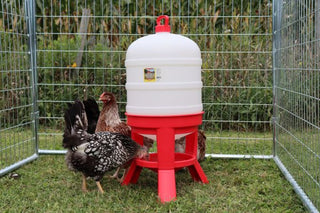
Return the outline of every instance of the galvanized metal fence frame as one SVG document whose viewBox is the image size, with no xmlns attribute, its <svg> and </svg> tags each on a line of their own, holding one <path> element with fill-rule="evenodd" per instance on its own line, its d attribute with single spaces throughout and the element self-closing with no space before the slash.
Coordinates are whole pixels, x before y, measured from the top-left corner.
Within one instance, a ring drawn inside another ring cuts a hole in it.
<svg viewBox="0 0 320 213">
<path fill-rule="evenodd" d="M 0 140 L 1 144 L 0 149 L 0 177 L 5 174 L 10 172 L 29 162 L 35 160 L 38 156 L 37 117 L 38 113 L 37 108 L 36 63 L 36 41 L 34 13 L 34 2 L 30 0 L 23 2 L 7 2 L 1 1 L 2 10 L 1 15 L 2 20 L 0 32 L 0 39 L 1 69 L 1 84 L 0 93 L 2 98 L 0 113 Z M 24 101 L 20 96 L 27 97 Z"/>
<path fill-rule="evenodd" d="M 203 101 L 205 113 L 202 128 L 206 130 L 208 147 L 207 156 L 218 158 L 244 158 L 273 159 L 311 212 L 318 212 L 320 191 L 319 185 L 320 169 L 316 167 L 320 162 L 316 144 L 320 137 L 319 119 L 319 111 L 312 112 L 312 122 L 305 116 L 311 108 L 304 108 L 303 117 L 287 108 L 282 92 L 286 92 L 297 98 L 305 98 L 316 107 L 320 108 L 319 93 L 319 49 L 319 34 L 312 34 L 315 30 L 310 28 L 303 32 L 298 32 L 304 40 L 295 40 L 290 26 L 293 22 L 300 26 L 312 26 L 316 29 L 317 18 L 304 24 L 308 17 L 319 17 L 319 0 L 303 0 L 309 9 L 303 8 L 298 0 L 285 2 L 278 0 L 272 4 L 271 0 L 251 1 L 223 1 L 222 5 L 216 0 L 212 2 L 208 0 L 189 1 L 147 2 L 137 3 L 119 1 L 97 2 L 82 2 L 66 0 L 67 4 L 54 9 L 45 7 L 48 1 L 25 0 L 25 22 L 27 26 L 29 68 L 28 73 L 31 84 L 28 91 L 32 95 L 28 100 L 30 115 L 30 127 L 32 131 L 31 143 L 33 153 L 0 170 L 0 176 L 13 170 L 24 164 L 37 158 L 39 154 L 61 154 L 65 153 L 61 146 L 61 138 L 63 126 L 63 107 L 77 98 L 96 97 L 105 89 L 117 94 L 121 117 L 125 120 L 124 114 L 126 101 L 124 88 L 125 76 L 124 58 L 127 46 L 133 41 L 140 37 L 154 32 L 155 17 L 164 13 L 171 16 L 172 32 L 182 34 L 196 41 L 202 51 L 203 63 Z M 315 79 L 312 93 L 305 93 L 285 84 L 283 79 L 293 77 L 286 74 L 292 70 L 301 71 L 313 71 L 312 79 Z M 300 150 L 290 150 L 287 146 L 297 142 L 311 152 L 310 158 L 314 164 L 311 171 L 298 156 Z M 300 52 L 307 53 L 308 44 L 313 44 L 315 59 L 310 61 L 307 56 L 300 57 L 303 68 L 296 65 L 290 55 L 299 44 Z M 1 142 L 6 145 L 0 147 L 0 159 L 3 159 L 8 143 Z M 288 114 L 294 117 L 292 126 L 284 125 L 288 121 Z M 0 139 L 9 128 L 0 128 Z M 297 131 L 299 122 L 304 123 L 302 130 L 309 132 Z M 307 143 L 307 133 L 312 134 L 311 143 Z M 12 109 L 3 107 L 0 113 L 4 113 Z M 0 29 L 0 36 L 10 32 L 5 30 Z M 11 89 L 0 89 L 4 98 L 5 93 Z M 298 6 L 296 14 L 292 14 L 294 5 Z M 312 185 L 315 191 L 311 192 L 308 184 Z M 258 114 L 261 109 L 265 109 L 265 114 Z M 6 73 L 12 71 L 3 69 L 0 73 Z M 0 54 L 11 52 L 1 49 Z M 16 149 L 14 141 L 10 146 Z M 312 180 L 304 181 L 304 176 Z M 262 76 L 269 80 L 263 82 Z M 288 134 L 291 140 L 286 141 Z M 291 167 L 300 168 L 296 170 Z"/>
<path fill-rule="evenodd" d="M 274 60 L 273 67 L 274 82 L 273 86 L 274 102 L 274 160 L 289 182 L 293 185 L 294 189 L 311 212 L 319 212 L 320 206 L 320 148 L 319 144 L 320 138 L 320 51 L 320 1 L 314 0 L 295 1 L 297 0 L 285 1 L 279 0 L 274 3 L 273 24 L 273 56 Z"/>
</svg>

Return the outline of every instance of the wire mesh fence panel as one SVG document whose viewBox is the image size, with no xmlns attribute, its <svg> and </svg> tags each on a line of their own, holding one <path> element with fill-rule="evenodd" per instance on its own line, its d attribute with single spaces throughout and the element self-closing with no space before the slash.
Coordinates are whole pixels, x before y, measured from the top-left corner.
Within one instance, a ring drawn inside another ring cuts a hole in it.
<svg viewBox="0 0 320 213">
<path fill-rule="evenodd" d="M 170 17 L 171 32 L 186 36 L 194 41 L 200 46 L 202 57 L 202 79 L 204 86 L 202 90 L 202 97 L 204 112 L 202 128 L 207 136 L 207 153 L 214 157 L 255 157 L 268 158 L 275 154 L 275 161 L 311 210 L 320 209 L 320 153 L 319 149 L 320 131 L 320 26 L 320 0 L 289 1 L 253 0 L 219 0 L 137 1 L 103 0 L 99 1 L 43 0 L 8 1 L 0 0 L 0 166 L 0 176 L 27 162 L 36 158 L 38 153 L 64 153 L 61 144 L 64 126 L 63 115 L 67 104 L 77 99 L 97 98 L 104 90 L 116 94 L 121 117 L 125 121 L 126 93 L 126 72 L 124 64 L 127 48 L 136 39 L 153 33 L 157 16 L 165 14 Z M 271 120 L 273 114 L 274 123 L 273 127 Z"/>
<path fill-rule="evenodd" d="M 160 15 L 165 14 L 170 16 L 171 31 L 185 36 L 195 41 L 199 46 L 202 52 L 203 65 L 202 74 L 204 86 L 202 97 L 205 112 L 202 127 L 205 131 L 207 136 L 207 153 L 222 154 L 251 155 L 272 155 L 272 135 L 271 131 L 272 99 L 272 2 L 268 0 L 246 0 L 238 1 L 234 0 L 162 1 L 81 1 L 61 0 L 56 4 L 49 6 L 52 1 L 40 0 L 37 3 L 37 54 L 39 97 L 38 103 L 40 112 L 39 125 L 40 149 L 45 150 L 61 149 L 61 137 L 63 129 L 63 111 L 67 104 L 77 98 L 82 99 L 93 96 L 96 100 L 104 90 L 110 91 L 116 94 L 118 100 L 121 117 L 125 120 L 126 93 L 125 89 L 126 73 L 124 62 L 127 48 L 134 41 L 143 36 L 154 33 L 156 18 Z"/>
<path fill-rule="evenodd" d="M 290 1 L 279 1 L 276 6 L 275 15 L 275 57 L 274 76 L 275 82 L 274 86 L 275 98 L 275 141 L 276 159 L 279 165 L 283 166 L 286 175 L 291 178 L 293 184 L 297 184 L 295 188 L 304 199 L 305 195 L 309 196 L 304 200 L 311 210 L 316 212 L 320 207 L 320 113 L 320 5 L 320 1 L 316 0 L 311 0 L 297 1 L 294 0 Z"/>
<path fill-rule="evenodd" d="M 214 4 L 208 2 L 205 7 L 213 10 L 206 12 L 209 18 L 203 22 L 205 23 L 198 26 L 204 26 L 205 32 L 201 32 L 198 38 L 201 50 L 203 51 L 203 80 L 204 84 L 203 93 L 203 100 L 205 114 L 203 128 L 208 131 L 209 141 L 208 145 L 214 146 L 209 153 L 220 154 L 228 154 L 227 157 L 232 157 L 232 155 L 271 155 L 272 151 L 272 143 L 270 119 L 272 114 L 272 60 L 271 56 L 272 44 L 272 1 L 214 1 Z"/>
<path fill-rule="evenodd" d="M 27 30 L 26 9 L 23 1 L 5 1 L 1 0 L 0 3 L 0 176 L 6 173 L 28 161 L 32 160 L 36 158 L 36 144 L 34 128 L 33 103 L 33 97 L 32 72 L 30 60 L 29 43 L 29 35 Z"/>
</svg>

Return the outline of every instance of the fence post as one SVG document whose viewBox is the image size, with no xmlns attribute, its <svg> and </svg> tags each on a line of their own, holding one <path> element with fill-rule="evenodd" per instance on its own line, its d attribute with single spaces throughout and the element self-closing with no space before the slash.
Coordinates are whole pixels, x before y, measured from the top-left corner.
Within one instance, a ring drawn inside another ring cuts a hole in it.
<svg viewBox="0 0 320 213">
<path fill-rule="evenodd" d="M 27 23 L 27 31 L 29 40 L 28 41 L 30 60 L 31 81 L 32 91 L 32 103 L 33 107 L 32 114 L 33 130 L 33 134 L 35 142 L 35 152 L 38 156 L 38 145 L 39 141 L 38 136 L 38 131 L 39 113 L 37 101 L 38 101 L 37 75 L 37 68 L 36 55 L 37 57 L 36 48 L 36 30 L 35 9 L 35 4 L 34 0 L 25 0 L 26 19 Z"/>
<path fill-rule="evenodd" d="M 273 24 L 272 28 L 273 40 L 272 57 L 273 63 L 272 67 L 273 73 L 272 71 L 273 77 L 273 114 L 272 118 L 273 132 L 273 157 L 277 156 L 276 144 L 277 136 L 278 113 L 277 110 L 278 98 L 277 89 L 279 77 L 279 70 L 280 66 L 279 65 L 281 51 L 280 53 L 279 49 L 281 46 L 281 34 L 280 29 L 282 14 L 282 4 L 283 4 L 282 0 L 278 0 L 273 2 Z"/>
<path fill-rule="evenodd" d="M 277 22 L 279 14 L 279 9 L 278 5 L 279 1 L 274 1 L 273 4 L 273 9 L 272 13 L 273 15 L 272 28 L 273 42 L 272 40 L 273 45 L 272 52 L 272 59 L 273 63 L 272 68 L 273 72 L 272 73 L 273 77 L 273 81 L 272 85 L 273 89 L 273 113 L 272 117 L 273 133 L 273 157 L 276 157 L 276 99 L 277 101 L 276 94 L 276 71 L 277 65 L 276 61 L 277 47 L 277 40 L 278 34 L 277 32 L 278 22 Z"/>
</svg>

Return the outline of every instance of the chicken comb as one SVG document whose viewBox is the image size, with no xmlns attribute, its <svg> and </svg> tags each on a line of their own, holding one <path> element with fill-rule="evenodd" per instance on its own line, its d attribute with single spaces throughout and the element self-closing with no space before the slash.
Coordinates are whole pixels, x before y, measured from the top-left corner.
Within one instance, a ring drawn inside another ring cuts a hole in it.
<svg viewBox="0 0 320 213">
<path fill-rule="evenodd" d="M 100 96 L 99 98 L 101 99 L 105 94 L 105 92 L 103 92 Z"/>
</svg>

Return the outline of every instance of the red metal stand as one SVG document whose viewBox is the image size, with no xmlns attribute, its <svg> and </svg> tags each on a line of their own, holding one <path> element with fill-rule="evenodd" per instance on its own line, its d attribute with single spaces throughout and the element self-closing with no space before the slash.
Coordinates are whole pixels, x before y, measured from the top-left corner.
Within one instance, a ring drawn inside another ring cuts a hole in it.
<svg viewBox="0 0 320 213">
<path fill-rule="evenodd" d="M 208 180 L 203 171 L 197 159 L 197 139 L 198 127 L 202 122 L 202 116 L 203 112 L 197 114 L 166 116 L 146 116 L 126 114 L 128 124 L 132 129 L 132 139 L 143 145 L 143 138 L 142 134 L 152 135 L 156 135 L 157 145 L 157 153 L 152 153 L 149 160 L 135 159 L 132 163 L 130 168 L 122 184 L 123 185 L 127 185 L 130 183 L 136 183 L 143 167 L 151 169 L 158 173 L 158 195 L 162 203 L 174 200 L 176 198 L 176 194 L 175 171 L 184 167 L 188 168 L 193 180 L 208 183 Z M 175 134 L 184 134 L 189 133 L 186 137 L 186 148 L 185 153 L 175 153 Z"/>
</svg>

